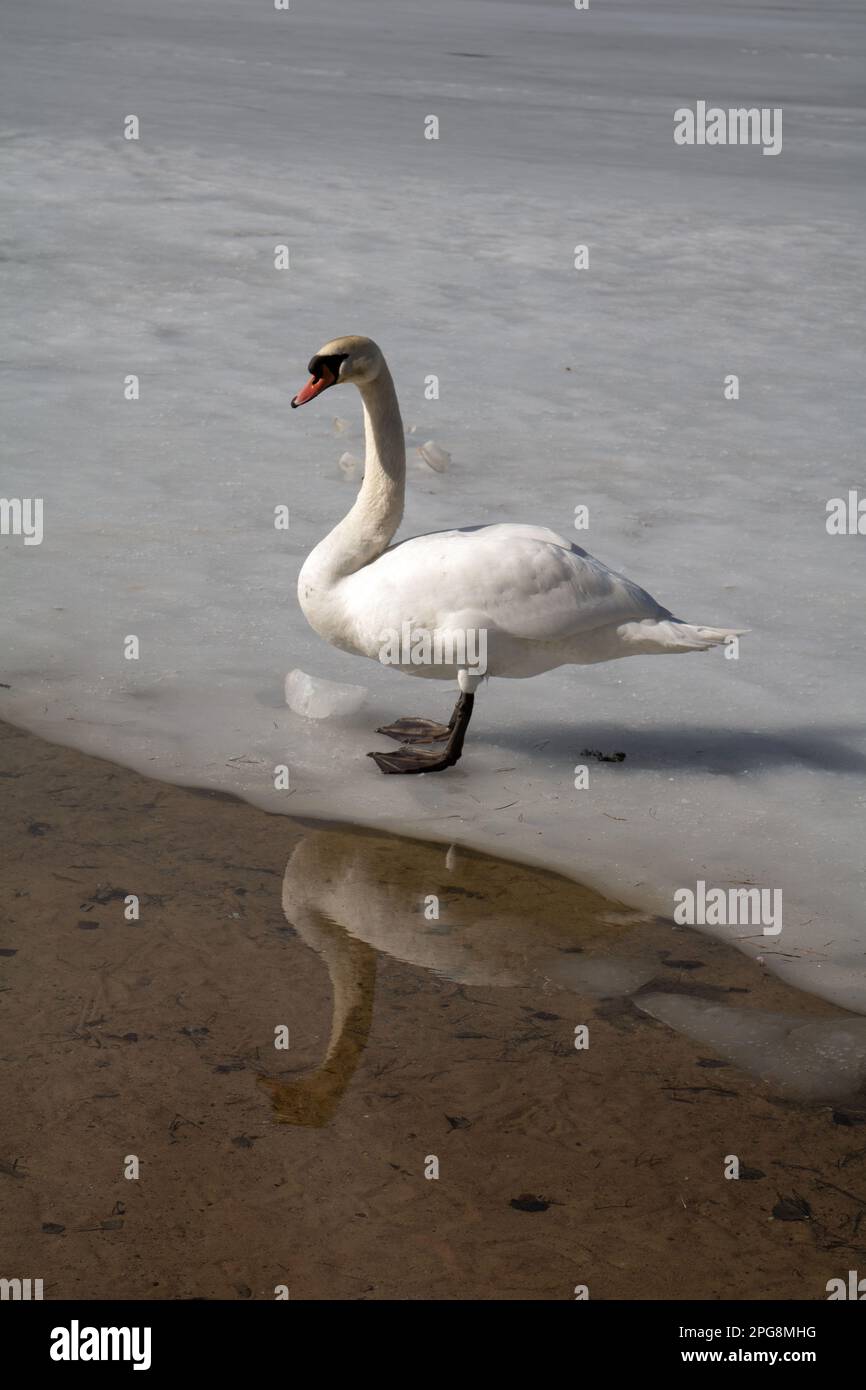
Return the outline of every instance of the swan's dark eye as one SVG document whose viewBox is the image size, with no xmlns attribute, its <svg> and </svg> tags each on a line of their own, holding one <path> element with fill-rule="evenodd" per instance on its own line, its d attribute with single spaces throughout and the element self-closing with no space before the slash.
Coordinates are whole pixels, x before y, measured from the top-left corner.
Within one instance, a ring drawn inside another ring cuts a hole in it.
<svg viewBox="0 0 866 1390">
<path fill-rule="evenodd" d="M 338 377 L 341 364 L 350 354 L 336 354 L 325 356 L 316 355 L 309 361 L 308 370 L 315 381 L 319 381 L 325 368 L 327 368 L 336 381 Z"/>
</svg>

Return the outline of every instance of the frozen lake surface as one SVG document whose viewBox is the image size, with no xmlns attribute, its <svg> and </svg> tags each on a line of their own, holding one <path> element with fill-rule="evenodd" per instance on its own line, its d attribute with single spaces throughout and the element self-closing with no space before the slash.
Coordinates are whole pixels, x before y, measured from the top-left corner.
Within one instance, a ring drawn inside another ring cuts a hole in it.
<svg viewBox="0 0 866 1390">
<path fill-rule="evenodd" d="M 5 13 L 0 158 L 8 208 L 2 238 L 5 320 L 3 497 L 44 498 L 44 542 L 0 536 L 3 715 L 15 723 L 166 779 L 227 789 L 271 810 L 359 822 L 549 865 L 636 906 L 671 917 L 677 887 L 754 885 L 784 893 L 784 930 L 772 938 L 744 926 L 719 931 L 801 986 L 866 1012 L 864 909 L 863 537 L 827 535 L 826 502 L 866 483 L 863 474 L 863 10 L 848 3 L 647 3 L 478 0 L 294 0 L 288 14 L 237 0 L 29 2 Z M 373 730 L 398 714 L 448 715 L 453 692 L 332 651 L 304 624 L 294 589 L 303 557 L 350 506 L 356 486 L 339 458 L 361 452 L 359 398 L 345 390 L 291 413 L 309 356 L 328 338 L 356 331 L 377 339 L 393 370 L 410 439 L 450 453 L 447 472 L 431 470 L 411 447 L 404 535 L 460 524 L 514 519 L 551 526 L 634 579 L 685 620 L 752 629 L 735 661 L 716 653 L 558 671 L 530 682 L 495 682 L 481 690 L 463 761 L 444 776 L 383 778 L 364 753 L 389 743 Z M 672 112 L 695 101 L 783 108 L 784 149 L 775 159 L 754 148 L 677 148 Z M 283 682 L 293 669 L 369 689 L 357 712 L 315 721 L 286 708 Z M 624 751 L 622 763 L 596 762 L 581 750 Z M 740 376 L 740 400 L 723 399 L 726 374 Z M 274 790 L 276 764 L 290 767 L 289 791 Z M 571 529 L 576 506 L 589 507 L 589 530 Z M 140 400 L 123 399 L 127 375 L 140 377 Z M 140 638 L 140 660 L 124 659 L 126 635 Z M 139 140 L 122 138 L 127 115 L 140 118 Z M 589 246 L 589 269 L 574 269 L 575 245 Z M 591 784 L 576 791 L 573 768 L 586 762 Z M 291 269 L 274 269 L 274 246 L 285 244 Z M 289 531 L 273 527 L 278 505 L 290 507 Z M 439 117 L 439 140 L 423 138 L 428 115 Z M 439 400 L 424 399 L 428 375 L 439 376 Z"/>
</svg>

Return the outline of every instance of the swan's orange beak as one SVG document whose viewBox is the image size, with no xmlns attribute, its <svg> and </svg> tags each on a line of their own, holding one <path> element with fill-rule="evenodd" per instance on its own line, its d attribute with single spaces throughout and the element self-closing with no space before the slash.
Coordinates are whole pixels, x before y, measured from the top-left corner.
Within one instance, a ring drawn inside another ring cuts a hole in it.
<svg viewBox="0 0 866 1390">
<path fill-rule="evenodd" d="M 336 378 L 327 366 L 323 366 L 321 375 L 318 379 L 314 377 L 303 387 L 291 401 L 291 407 L 296 408 L 311 400 L 327 388 L 335 384 Z"/>
</svg>

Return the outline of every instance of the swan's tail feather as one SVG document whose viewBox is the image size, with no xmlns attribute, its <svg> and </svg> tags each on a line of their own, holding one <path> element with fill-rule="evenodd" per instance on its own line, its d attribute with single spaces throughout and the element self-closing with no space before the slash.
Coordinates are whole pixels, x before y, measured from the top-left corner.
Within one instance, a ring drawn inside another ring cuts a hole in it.
<svg viewBox="0 0 866 1390">
<path fill-rule="evenodd" d="M 708 650 L 747 633 L 748 629 L 720 628 L 686 623 L 675 619 L 646 620 L 624 624 L 619 629 L 620 636 L 629 646 L 634 653 L 670 653 Z"/>
</svg>

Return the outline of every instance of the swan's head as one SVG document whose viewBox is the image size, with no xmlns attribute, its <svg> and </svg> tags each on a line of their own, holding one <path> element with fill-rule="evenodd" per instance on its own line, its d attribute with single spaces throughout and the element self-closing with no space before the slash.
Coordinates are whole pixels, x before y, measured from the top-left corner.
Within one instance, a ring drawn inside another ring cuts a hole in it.
<svg viewBox="0 0 866 1390">
<path fill-rule="evenodd" d="M 360 387 L 374 380 L 385 362 L 380 349 L 371 339 L 362 336 L 350 335 L 330 341 L 317 351 L 307 365 L 312 378 L 291 401 L 292 409 L 305 404 L 331 386 L 351 382 Z"/>
</svg>

